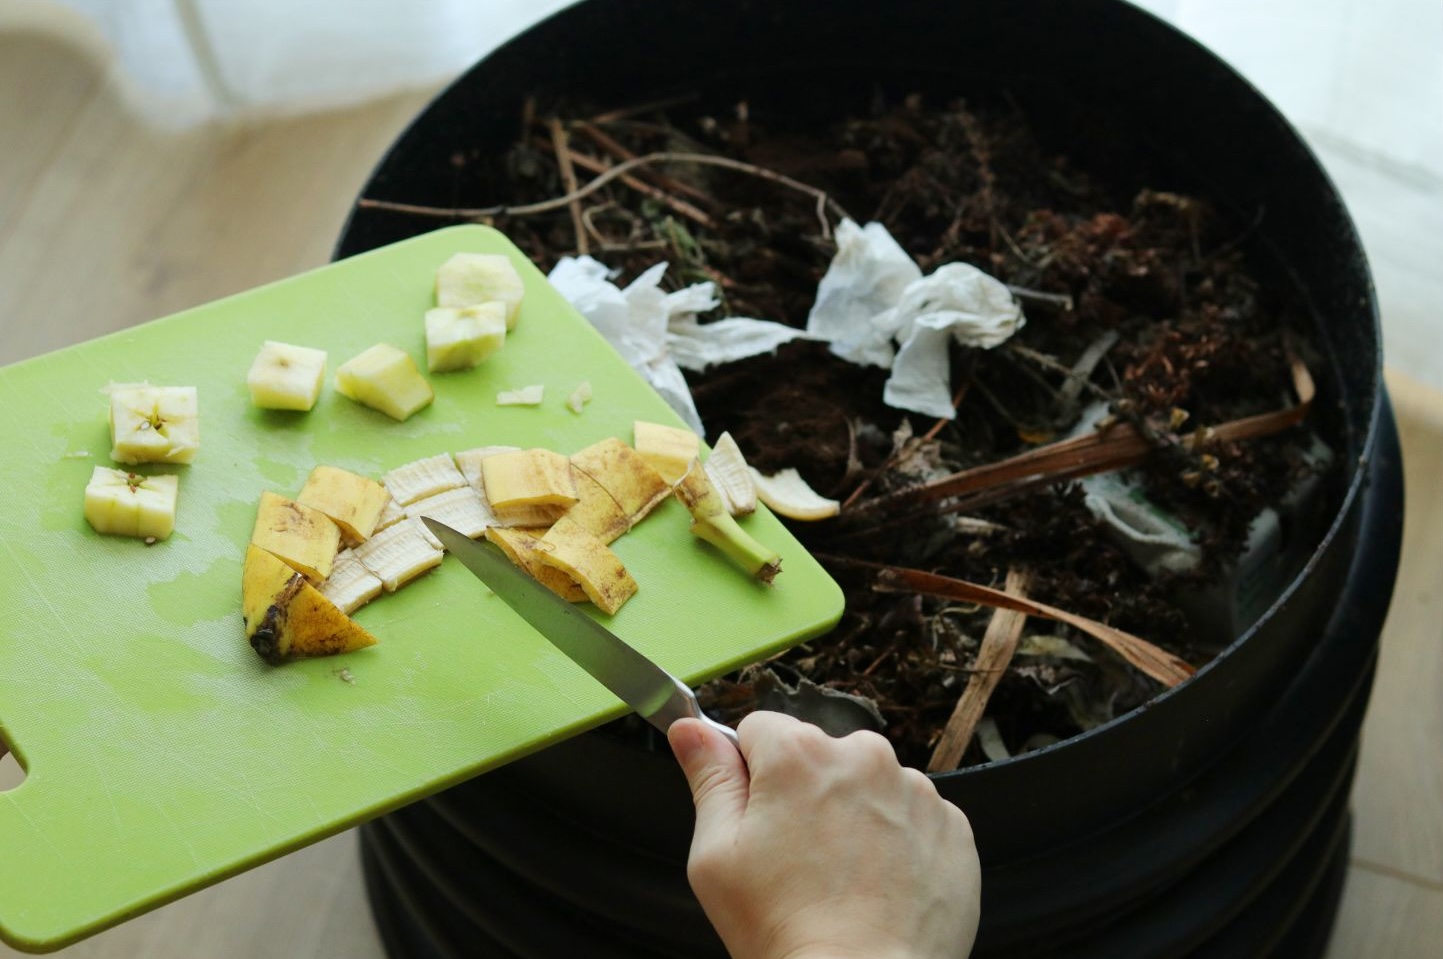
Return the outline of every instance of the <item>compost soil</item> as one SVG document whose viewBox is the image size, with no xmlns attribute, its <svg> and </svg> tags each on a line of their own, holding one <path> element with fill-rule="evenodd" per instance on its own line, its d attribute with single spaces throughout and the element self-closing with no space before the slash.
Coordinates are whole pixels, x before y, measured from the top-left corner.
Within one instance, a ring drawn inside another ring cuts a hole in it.
<svg viewBox="0 0 1443 959">
<path fill-rule="evenodd" d="M 710 279 L 724 301 L 708 318 L 751 316 L 803 327 L 835 247 L 830 234 L 842 209 L 857 222 L 880 221 L 926 272 L 952 260 L 975 264 L 1016 289 L 1028 322 L 1010 342 L 993 350 L 953 350 L 956 418 L 941 421 L 890 408 L 881 399 L 886 370 L 846 363 L 815 342 L 793 342 L 770 354 L 687 375 L 710 442 L 729 430 L 751 463 L 764 472 L 795 467 L 818 492 L 849 503 L 836 520 L 788 525 L 842 584 L 847 610 L 834 632 L 702 689 L 707 708 L 734 722 L 753 707 L 762 668 L 871 700 L 904 762 L 923 767 L 965 684 L 990 610 L 872 589 L 876 563 L 916 567 L 999 587 L 1012 566 L 1029 569 L 1033 598 L 1135 633 L 1200 667 L 1234 636 L 1206 635 L 1187 620 L 1177 596 L 1216 580 L 1236 561 L 1258 511 L 1281 498 L 1304 474 L 1301 429 L 1246 443 L 1182 444 L 1184 432 L 1287 405 L 1289 351 L 1308 355 L 1306 327 L 1286 285 L 1265 281 L 1248 243 L 1256 222 L 1229 222 L 1200 198 L 1074 166 L 1064 151 L 1039 145 L 1018 107 L 911 98 L 858 104 L 854 115 L 809 125 L 757 101 L 711 109 L 697 101 L 601 115 L 574 105 L 528 106 L 524 135 L 491 175 L 517 204 L 567 194 L 561 152 L 598 166 L 657 151 L 703 152 L 741 160 L 759 173 L 672 162 L 635 168 L 648 193 L 620 181 L 543 215 L 493 218 L 545 270 L 583 249 L 617 270 L 620 286 L 659 260 L 669 260 L 668 289 Z M 1149 461 L 1127 473 L 1154 503 L 1186 524 L 1204 549 L 1203 565 L 1189 575 L 1148 576 L 1115 545 L 1074 482 L 1033 490 L 961 514 L 934 509 L 921 518 L 860 509 L 869 499 L 1064 437 L 1094 402 L 1153 441 Z M 1158 685 L 1070 627 L 1034 620 L 986 709 L 1012 753 L 1066 738 L 1139 706 L 1161 690 Z M 827 192 L 826 209 L 811 195 L 766 174 L 779 175 Z M 1095 345 L 1102 359 L 1076 377 L 1070 370 Z M 974 741 L 963 765 L 986 760 Z M 483 159 L 457 156 L 458 169 Z"/>
</svg>

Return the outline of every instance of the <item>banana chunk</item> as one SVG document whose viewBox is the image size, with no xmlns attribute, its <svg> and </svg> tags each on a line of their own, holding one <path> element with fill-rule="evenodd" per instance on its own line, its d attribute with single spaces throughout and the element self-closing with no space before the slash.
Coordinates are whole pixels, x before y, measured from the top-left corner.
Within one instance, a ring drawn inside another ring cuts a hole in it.
<svg viewBox="0 0 1443 959">
<path fill-rule="evenodd" d="M 504 320 L 507 331 L 514 329 L 524 293 L 524 283 L 508 256 L 498 254 L 456 253 L 438 268 L 436 279 L 436 302 L 438 307 L 466 307 L 490 301 L 501 301 L 504 305 Z"/>
<path fill-rule="evenodd" d="M 199 448 L 198 395 L 195 387 L 159 387 L 146 384 L 112 384 L 107 390 L 110 400 L 109 418 L 112 440 L 111 458 L 116 462 L 129 465 L 148 462 L 183 464 L 192 463 Z"/>
<path fill-rule="evenodd" d="M 379 411 L 401 422 L 433 402 L 434 392 L 409 353 L 381 342 L 349 360 L 336 370 L 335 384 L 337 391 L 348 398 Z"/>
<path fill-rule="evenodd" d="M 494 510 L 503 510 L 524 506 L 571 506 L 578 498 L 570 462 L 565 456 L 546 449 L 533 449 L 488 456 L 481 461 L 482 480 L 487 500 Z"/>
<path fill-rule="evenodd" d="M 472 369 L 504 346 L 506 331 L 506 305 L 498 300 L 464 307 L 438 307 L 425 312 L 424 323 L 428 371 L 445 372 Z"/>
<path fill-rule="evenodd" d="M 178 477 L 171 475 L 149 477 L 96 465 L 84 494 L 84 517 L 98 533 L 129 536 L 144 539 L 164 540 L 173 532 L 178 495 Z"/>
<path fill-rule="evenodd" d="M 637 592 L 637 584 L 616 555 L 601 540 L 567 517 L 561 517 L 535 545 L 540 562 L 561 571 L 577 583 L 592 603 L 608 615 L 614 615 L 628 599 Z"/>
<path fill-rule="evenodd" d="M 243 570 L 242 607 L 246 636 L 257 653 L 269 662 L 276 664 L 290 658 L 344 653 L 375 645 L 376 639 L 313 586 L 299 573 L 259 546 L 252 544 L 248 547 Z"/>
<path fill-rule="evenodd" d="M 670 483 L 674 484 L 685 475 L 700 453 L 700 438 L 691 430 L 642 421 L 634 421 L 634 445 L 637 452 L 661 475 Z"/>
<path fill-rule="evenodd" d="M 746 515 L 755 511 L 757 502 L 757 490 L 754 478 L 738 445 L 729 432 L 724 432 L 718 439 L 704 465 L 708 477 L 725 502 L 729 512 L 733 516 Z"/>
<path fill-rule="evenodd" d="M 440 492 L 465 486 L 467 481 L 449 454 L 443 453 L 405 464 L 384 474 L 381 481 L 398 505 L 403 507 Z"/>
<path fill-rule="evenodd" d="M 584 602 L 589 598 L 584 589 L 569 575 L 556 567 L 543 563 L 537 545 L 545 531 L 536 529 L 491 527 L 486 530 L 486 538 L 501 549 L 511 561 L 553 592 L 570 602 Z"/>
<path fill-rule="evenodd" d="M 266 490 L 262 494 L 250 542 L 271 553 L 314 583 L 323 582 L 329 575 L 340 546 L 340 528 L 324 513 Z"/>
<path fill-rule="evenodd" d="M 253 405 L 259 408 L 298 411 L 310 411 L 314 406 L 321 391 L 327 360 L 327 351 L 274 341 L 266 340 L 247 374 L 247 384 Z"/>
<path fill-rule="evenodd" d="M 371 573 L 357 560 L 353 551 L 347 548 L 337 555 L 331 573 L 319 588 L 320 592 L 343 612 L 349 614 L 382 593 L 383 582 Z"/>
<path fill-rule="evenodd" d="M 474 539 L 482 536 L 488 527 L 496 524 L 496 519 L 478 493 L 469 485 L 435 494 L 417 501 L 404 508 L 409 518 L 430 517 Z"/>
<path fill-rule="evenodd" d="M 364 568 L 381 581 L 386 592 L 393 592 L 423 573 L 439 565 L 445 554 L 432 543 L 420 520 L 408 518 L 378 533 L 354 550 L 355 558 Z"/>
<path fill-rule="evenodd" d="M 820 496 L 804 481 L 796 469 L 786 469 L 767 477 L 749 466 L 756 487 L 758 498 L 779 515 L 802 521 L 814 521 L 836 516 L 840 511 L 840 502 Z"/>
<path fill-rule="evenodd" d="M 659 473 L 635 450 L 617 438 L 608 438 L 583 449 L 570 457 L 573 468 L 591 478 L 609 494 L 627 517 L 630 526 L 634 526 L 669 495 L 671 487 L 669 482 Z"/>
<path fill-rule="evenodd" d="M 391 496 L 383 485 L 367 477 L 335 467 L 322 465 L 314 467 L 296 501 L 322 512 L 340 527 L 344 538 L 350 543 L 358 543 L 368 538 L 375 532 Z"/>
</svg>

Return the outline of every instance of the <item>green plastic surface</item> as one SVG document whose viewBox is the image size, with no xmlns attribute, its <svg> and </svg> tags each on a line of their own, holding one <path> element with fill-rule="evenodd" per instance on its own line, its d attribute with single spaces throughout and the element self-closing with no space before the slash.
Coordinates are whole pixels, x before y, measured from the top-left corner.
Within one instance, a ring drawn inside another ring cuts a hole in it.
<svg viewBox="0 0 1443 959">
<path fill-rule="evenodd" d="M 0 796 L 0 933 L 16 947 L 40 951 L 58 946 L 620 715 L 626 710 L 453 561 L 355 614 L 381 644 L 353 654 L 268 667 L 251 651 L 242 633 L 239 592 L 243 553 L 263 489 L 294 496 L 314 464 L 332 464 L 373 475 L 421 456 L 495 443 L 573 451 L 610 435 L 629 440 L 634 419 L 680 424 L 667 407 L 501 234 L 480 226 L 446 229 L 75 347 L 0 369 L 0 608 L 0 734 L 28 771 L 26 782 Z M 607 625 L 663 667 L 695 683 L 830 629 L 843 609 L 837 585 L 765 509 L 743 522 L 755 536 L 779 550 L 785 565 L 773 588 L 753 583 L 689 533 L 686 511 L 673 499 L 613 546 L 640 584 L 640 592 Z M 392 342 L 424 363 L 421 315 L 431 304 L 435 268 L 456 251 L 505 252 L 516 262 L 528 288 L 517 326 L 503 350 L 474 371 L 434 375 L 435 403 L 402 424 L 339 396 L 329 378 L 338 365 L 378 341 Z M 192 466 L 139 469 L 181 475 L 177 532 L 154 545 L 94 533 L 82 517 L 83 490 L 95 464 L 110 465 L 105 385 L 140 380 L 199 387 L 201 450 Z M 245 374 L 264 338 L 327 349 L 330 359 L 326 389 L 309 414 L 262 412 L 249 404 Z M 497 408 L 498 390 L 545 383 L 546 401 L 540 408 Z M 596 396 L 580 416 L 565 409 L 564 398 L 585 379 Z"/>
</svg>

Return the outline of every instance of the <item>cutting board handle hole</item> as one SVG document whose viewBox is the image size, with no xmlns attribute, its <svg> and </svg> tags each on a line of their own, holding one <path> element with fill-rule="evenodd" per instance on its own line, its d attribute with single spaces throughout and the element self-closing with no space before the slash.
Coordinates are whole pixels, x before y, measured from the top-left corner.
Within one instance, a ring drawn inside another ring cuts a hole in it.
<svg viewBox="0 0 1443 959">
<path fill-rule="evenodd" d="M 0 793 L 16 788 L 24 782 L 26 777 L 26 769 L 15 754 L 9 750 L 7 744 L 0 737 Z"/>
</svg>

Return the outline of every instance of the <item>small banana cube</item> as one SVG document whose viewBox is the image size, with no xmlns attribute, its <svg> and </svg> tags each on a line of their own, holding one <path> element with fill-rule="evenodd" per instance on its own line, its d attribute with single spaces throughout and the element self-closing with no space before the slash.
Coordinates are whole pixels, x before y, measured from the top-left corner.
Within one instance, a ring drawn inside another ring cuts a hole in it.
<svg viewBox="0 0 1443 959">
<path fill-rule="evenodd" d="M 367 477 L 331 466 L 322 465 L 314 468 L 297 498 L 297 502 L 322 512 L 339 526 L 346 541 L 356 543 L 363 541 L 373 534 L 391 497 L 385 486 Z"/>
<path fill-rule="evenodd" d="M 199 448 L 198 399 L 196 387 L 159 387 L 146 384 L 109 386 L 110 408 L 109 420 L 112 438 L 111 459 L 124 465 L 149 462 L 183 464 L 192 463 Z"/>
<path fill-rule="evenodd" d="M 408 353 L 388 344 L 382 343 L 370 348 L 343 364 L 337 371 L 335 383 L 337 391 L 349 398 L 379 411 L 401 422 L 434 401 L 434 392 Z"/>
<path fill-rule="evenodd" d="M 298 411 L 310 411 L 314 406 L 321 391 L 328 354 L 322 350 L 268 340 L 264 342 L 248 373 L 247 384 L 253 405 L 259 408 Z"/>
<path fill-rule="evenodd" d="M 148 539 L 165 540 L 174 529 L 178 492 L 178 476 L 143 476 L 97 465 L 85 490 L 84 501 L 84 517 L 97 532 Z"/>
<path fill-rule="evenodd" d="M 492 508 L 499 511 L 522 506 L 570 506 L 579 499 L 568 458 L 552 451 L 543 449 L 533 449 L 510 453 L 498 453 L 481 460 L 482 479 L 486 497 Z"/>
<path fill-rule="evenodd" d="M 499 547 L 511 561 L 553 592 L 570 602 L 584 602 L 589 598 L 586 592 L 572 577 L 556 567 L 543 563 L 537 547 L 544 531 L 535 529 L 491 527 L 486 530 L 486 538 Z"/>
<path fill-rule="evenodd" d="M 456 253 L 438 268 L 436 280 L 436 304 L 441 307 L 466 307 L 490 301 L 501 301 L 505 307 L 505 320 L 507 331 L 515 328 L 520 304 L 524 295 L 524 284 L 519 274 L 507 256 L 498 254 Z"/>
<path fill-rule="evenodd" d="M 498 300 L 470 306 L 433 308 L 424 315 L 424 324 L 428 369 L 431 373 L 471 369 L 502 348 L 506 334 L 506 305 Z"/>
<path fill-rule="evenodd" d="M 636 420 L 634 424 L 634 445 L 637 452 L 660 474 L 669 482 L 674 484 L 684 476 L 700 453 L 700 438 L 691 430 Z"/>
<path fill-rule="evenodd" d="M 340 546 L 340 528 L 324 513 L 266 490 L 262 494 L 250 542 L 274 555 L 314 583 L 323 582 L 329 575 Z"/>
<path fill-rule="evenodd" d="M 575 471 L 588 475 L 607 492 L 627 517 L 630 525 L 634 526 L 670 494 L 670 484 L 638 452 L 617 438 L 608 438 L 579 451 L 570 458 Z"/>
<path fill-rule="evenodd" d="M 561 571 L 578 583 L 588 598 L 607 615 L 614 615 L 629 598 L 637 592 L 637 584 L 616 555 L 601 540 L 567 517 L 561 517 L 535 545 L 540 562 Z"/>
</svg>

